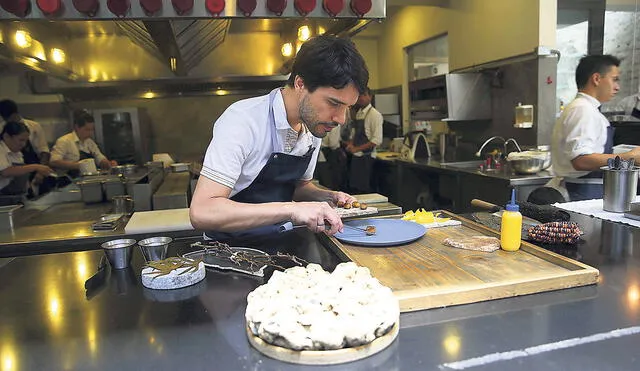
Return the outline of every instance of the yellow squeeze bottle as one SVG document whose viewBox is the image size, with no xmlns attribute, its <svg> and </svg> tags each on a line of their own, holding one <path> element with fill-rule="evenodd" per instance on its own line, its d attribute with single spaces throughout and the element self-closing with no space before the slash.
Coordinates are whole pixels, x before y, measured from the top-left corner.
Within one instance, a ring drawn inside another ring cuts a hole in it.
<svg viewBox="0 0 640 371">
<path fill-rule="evenodd" d="M 512 189 L 511 200 L 506 206 L 502 215 L 501 224 L 501 248 L 506 251 L 515 251 L 519 250 L 521 244 L 522 216 L 519 210 L 519 206 L 515 201 L 515 189 Z"/>
</svg>

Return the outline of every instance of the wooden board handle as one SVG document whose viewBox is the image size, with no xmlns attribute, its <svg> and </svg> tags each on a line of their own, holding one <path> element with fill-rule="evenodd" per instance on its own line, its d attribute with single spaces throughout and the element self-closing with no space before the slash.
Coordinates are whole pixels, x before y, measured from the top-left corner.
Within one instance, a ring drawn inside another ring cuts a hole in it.
<svg viewBox="0 0 640 371">
<path fill-rule="evenodd" d="M 477 199 L 472 199 L 471 201 L 471 205 L 480 208 L 495 212 L 499 210 L 500 206 L 481 200 Z"/>
</svg>

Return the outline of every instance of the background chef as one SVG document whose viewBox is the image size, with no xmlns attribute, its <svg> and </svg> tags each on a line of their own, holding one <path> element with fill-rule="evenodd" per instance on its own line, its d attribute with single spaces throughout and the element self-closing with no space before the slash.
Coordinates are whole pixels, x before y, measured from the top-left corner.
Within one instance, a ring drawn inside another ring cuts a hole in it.
<svg viewBox="0 0 640 371">
<path fill-rule="evenodd" d="M 303 44 L 293 63 L 290 78 L 284 88 L 274 90 L 268 95 L 239 101 L 231 105 L 216 122 L 213 128 L 213 137 L 206 153 L 202 171 L 190 207 L 191 221 L 195 228 L 216 231 L 206 233 L 210 238 L 219 240 L 244 234 L 266 234 L 275 232 L 279 222 L 290 221 L 297 225 L 305 225 L 314 232 L 325 231 L 325 223 L 331 227 L 325 232 L 333 234 L 342 229 L 342 220 L 328 202 L 352 202 L 354 198 L 344 193 L 318 188 L 310 182 L 316 165 L 321 139 L 329 132 L 345 122 L 346 109 L 354 104 L 367 85 L 368 73 L 364 60 L 350 40 L 324 35 L 312 39 Z"/>
<path fill-rule="evenodd" d="M 552 161 L 553 169 L 557 176 L 563 177 L 566 188 L 572 201 L 603 198 L 602 175 L 599 169 L 607 164 L 607 160 L 613 157 L 613 135 L 614 129 L 599 109 L 601 104 L 612 99 L 620 89 L 619 80 L 619 72 L 620 60 L 612 55 L 594 55 L 581 58 L 576 70 L 577 96 L 564 110 L 554 127 L 552 135 Z M 619 155 L 622 159 L 640 158 L 640 148 Z"/>
<path fill-rule="evenodd" d="M 383 117 L 381 113 L 371 105 L 372 98 L 370 89 L 367 87 L 363 93 L 359 96 L 357 103 L 358 108 L 354 119 L 351 123 L 351 129 L 350 140 L 346 143 L 345 150 L 352 155 L 349 170 L 349 187 L 351 191 L 356 192 L 365 193 L 370 191 L 371 174 L 374 162 L 373 158 L 376 146 L 381 145 L 383 138 Z"/>
<path fill-rule="evenodd" d="M 11 100 L 8 99 L 0 101 L 0 115 L 5 122 L 11 121 L 24 123 L 29 130 L 29 139 L 22 150 L 24 161 L 27 164 L 35 164 L 39 163 L 48 165 L 50 158 L 50 152 L 46 137 L 40 124 L 35 121 L 23 118 L 19 113 L 17 104 Z"/>
<path fill-rule="evenodd" d="M 71 132 L 57 139 L 52 151 L 51 162 L 52 167 L 67 171 L 70 176 L 74 177 L 79 175 L 80 161 L 86 159 L 93 159 L 100 168 L 107 170 L 117 165 L 117 161 L 110 161 L 107 157 L 103 155 L 98 146 L 92 139 L 95 131 L 95 121 L 92 115 L 84 110 L 74 111 L 74 130 Z"/>
<path fill-rule="evenodd" d="M 29 128 L 22 122 L 18 122 L 10 121 L 5 123 L 0 135 L 0 195 L 24 195 L 27 191 L 30 174 L 36 173 L 43 177 L 50 174 L 54 171 L 46 165 L 38 164 L 26 164 L 21 151 L 27 143 L 29 139 Z"/>
</svg>

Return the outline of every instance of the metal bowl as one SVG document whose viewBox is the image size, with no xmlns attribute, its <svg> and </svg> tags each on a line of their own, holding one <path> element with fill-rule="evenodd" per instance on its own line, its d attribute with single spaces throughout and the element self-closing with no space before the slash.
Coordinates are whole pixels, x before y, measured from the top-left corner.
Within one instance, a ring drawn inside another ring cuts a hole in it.
<svg viewBox="0 0 640 371">
<path fill-rule="evenodd" d="M 514 171 L 519 174 L 534 174 L 540 172 L 545 164 L 545 159 L 539 158 L 523 158 L 521 159 L 515 159 L 509 160 L 509 164 Z"/>
</svg>

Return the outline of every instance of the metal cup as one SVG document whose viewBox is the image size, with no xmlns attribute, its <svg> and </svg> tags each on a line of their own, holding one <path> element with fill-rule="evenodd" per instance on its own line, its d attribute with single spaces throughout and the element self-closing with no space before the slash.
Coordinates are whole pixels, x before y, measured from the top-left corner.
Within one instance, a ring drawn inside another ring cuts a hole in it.
<svg viewBox="0 0 640 371">
<path fill-rule="evenodd" d="M 106 242 L 101 245 L 110 264 L 114 269 L 124 269 L 128 267 L 132 257 L 133 247 L 136 243 L 136 240 L 130 239 L 120 239 Z"/>
<path fill-rule="evenodd" d="M 142 253 L 144 257 L 146 262 L 153 261 L 162 260 L 167 257 L 168 245 L 172 242 L 172 238 L 168 237 L 152 237 L 140 241 L 138 244 Z"/>
<path fill-rule="evenodd" d="M 640 168 L 636 167 L 629 170 L 611 170 L 606 167 L 602 168 L 604 174 L 603 179 L 604 192 L 603 197 L 603 210 L 611 212 L 622 212 L 629 211 L 631 202 L 634 201 L 637 191 L 638 176 L 640 172 Z"/>
</svg>

